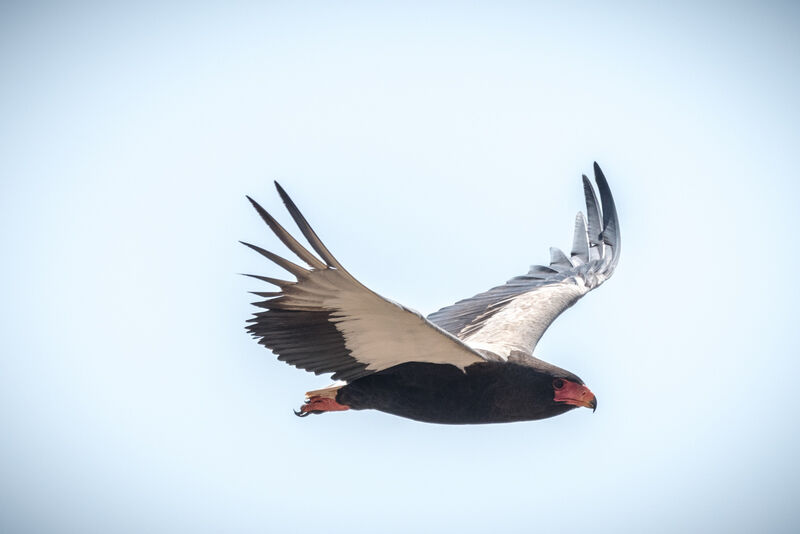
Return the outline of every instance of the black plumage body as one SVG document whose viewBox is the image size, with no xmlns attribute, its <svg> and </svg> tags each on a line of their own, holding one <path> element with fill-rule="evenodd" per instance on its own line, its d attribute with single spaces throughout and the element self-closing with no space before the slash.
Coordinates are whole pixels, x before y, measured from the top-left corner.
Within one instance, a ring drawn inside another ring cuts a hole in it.
<svg viewBox="0 0 800 534">
<path fill-rule="evenodd" d="M 555 376 L 581 380 L 566 372 L 556 373 L 520 363 L 487 361 L 469 366 L 464 372 L 452 365 L 408 362 L 366 376 L 341 387 L 336 396 L 336 401 L 356 410 L 373 409 L 423 422 L 446 424 L 468 424 L 501 423 L 542 419 L 562 414 L 576 406 L 554 402 L 552 382 Z"/>
</svg>

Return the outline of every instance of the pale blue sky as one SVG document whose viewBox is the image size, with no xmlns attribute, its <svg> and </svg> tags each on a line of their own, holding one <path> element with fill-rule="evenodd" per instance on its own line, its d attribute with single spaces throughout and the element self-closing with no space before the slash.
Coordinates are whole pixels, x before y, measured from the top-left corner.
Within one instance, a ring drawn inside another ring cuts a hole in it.
<svg viewBox="0 0 800 534">
<path fill-rule="evenodd" d="M 0 284 L 0 529 L 4 532 L 593 532 L 793 532 L 800 521 L 800 427 L 796 413 L 798 364 L 796 243 L 800 10 L 791 3 L 656 4 L 545 2 L 425 3 L 288 2 L 274 3 L 136 5 L 5 3 L 0 9 L 0 178 Z M 580 174 L 601 163 L 617 200 L 624 244 L 616 276 L 560 318 L 538 346 L 537 356 L 578 373 L 599 397 L 599 411 L 580 410 L 542 422 L 466 427 L 427 425 L 368 411 L 299 419 L 291 415 L 307 391 L 328 381 L 282 364 L 243 331 L 256 283 L 235 272 L 279 273 L 236 241 L 242 239 L 284 252 L 243 198 L 249 193 L 290 226 L 271 182 L 279 179 L 341 262 L 372 289 L 425 313 L 486 289 L 547 260 L 549 246 L 569 247 L 574 213 L 583 207 Z"/>
</svg>

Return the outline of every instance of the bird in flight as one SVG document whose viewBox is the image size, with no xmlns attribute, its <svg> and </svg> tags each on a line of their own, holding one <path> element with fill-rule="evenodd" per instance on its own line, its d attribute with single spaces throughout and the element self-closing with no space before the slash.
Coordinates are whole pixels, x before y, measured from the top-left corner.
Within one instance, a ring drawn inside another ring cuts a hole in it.
<svg viewBox="0 0 800 534">
<path fill-rule="evenodd" d="M 582 176 L 587 215 L 579 212 L 575 220 L 573 244 L 569 256 L 557 248 L 550 248 L 550 266 L 532 266 L 528 273 L 426 316 L 373 292 L 351 275 L 327 249 L 283 188 L 275 184 L 285 206 L 316 255 L 303 246 L 254 200 L 247 197 L 270 230 L 306 265 L 300 265 L 257 246 L 243 243 L 293 275 L 295 282 L 258 275 L 247 275 L 275 286 L 273 291 L 252 292 L 265 300 L 253 304 L 261 309 L 248 322 L 247 331 L 281 360 L 315 374 L 332 373 L 335 385 L 306 393 L 305 403 L 295 413 L 301 416 L 336 411 L 373 409 L 423 422 L 447 424 L 478 424 L 535 420 L 559 415 L 577 407 L 597 408 L 596 397 L 578 376 L 532 355 L 538 341 L 556 317 L 612 275 L 621 253 L 617 211 L 606 179 L 596 162 L 593 170 L 601 202 L 587 176 Z"/>
</svg>

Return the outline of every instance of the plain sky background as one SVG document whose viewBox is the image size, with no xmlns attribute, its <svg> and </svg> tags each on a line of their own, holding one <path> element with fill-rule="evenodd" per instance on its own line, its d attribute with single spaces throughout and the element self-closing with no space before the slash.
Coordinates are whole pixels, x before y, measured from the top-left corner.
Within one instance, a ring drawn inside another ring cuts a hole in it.
<svg viewBox="0 0 800 534">
<path fill-rule="evenodd" d="M 710 3 L 508 2 L 52 3 L 4 2 L 0 8 L 0 248 L 0 531 L 12 533 L 339 532 L 796 532 L 800 521 L 800 426 L 798 422 L 798 151 L 800 144 L 800 10 L 793 2 Z M 596 160 L 603 166 L 617 201 L 624 245 L 616 276 L 557 320 L 538 346 L 537 356 L 578 373 L 599 397 L 599 411 L 579 410 L 541 422 L 459 427 L 428 425 L 373 412 L 352 412 L 299 419 L 292 415 L 306 392 L 329 382 L 280 363 L 243 331 L 259 282 L 236 275 L 244 271 L 276 276 L 281 271 L 237 243 L 240 238 L 285 253 L 244 199 L 249 193 L 293 229 L 271 183 L 279 179 L 339 260 L 373 290 L 427 314 L 548 261 L 548 246 L 569 248 L 574 214 L 583 207 L 580 176 Z"/>
</svg>

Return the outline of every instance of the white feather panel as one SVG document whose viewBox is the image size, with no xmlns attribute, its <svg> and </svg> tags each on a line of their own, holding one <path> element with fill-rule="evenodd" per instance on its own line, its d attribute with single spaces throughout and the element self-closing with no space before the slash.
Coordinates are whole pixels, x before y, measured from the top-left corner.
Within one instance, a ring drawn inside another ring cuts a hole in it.
<svg viewBox="0 0 800 534">
<path fill-rule="evenodd" d="M 463 339 L 472 348 L 487 350 L 507 359 L 513 350 L 531 355 L 537 343 L 554 319 L 589 291 L 581 278 L 572 278 L 560 282 L 538 287 L 534 290 L 519 295 L 502 304 L 502 309 L 494 313 L 483 322 L 482 327 Z"/>
</svg>

